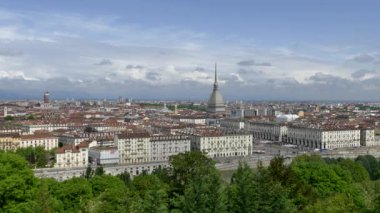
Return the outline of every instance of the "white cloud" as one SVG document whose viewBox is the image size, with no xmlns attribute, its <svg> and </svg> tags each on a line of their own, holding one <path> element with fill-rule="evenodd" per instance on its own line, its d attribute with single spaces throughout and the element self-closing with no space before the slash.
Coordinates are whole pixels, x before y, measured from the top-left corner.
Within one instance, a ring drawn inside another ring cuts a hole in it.
<svg viewBox="0 0 380 213">
<path fill-rule="evenodd" d="M 336 46 L 332 47 L 302 44 L 283 46 L 260 46 L 249 40 L 243 41 L 238 38 L 220 37 L 200 32 L 193 32 L 171 27 L 147 28 L 131 23 L 119 23 L 117 17 L 87 17 L 80 15 L 64 14 L 22 13 L 0 11 L 0 16 L 8 21 L 9 25 L 0 25 L 0 77 L 4 84 L 17 91 L 17 88 L 11 86 L 10 80 L 25 86 L 23 81 L 40 80 L 27 85 L 29 89 L 20 91 L 33 93 L 46 85 L 53 91 L 81 96 L 91 93 L 92 96 L 120 95 L 126 92 L 134 92 L 136 96 L 156 97 L 160 95 L 171 97 L 187 94 L 185 98 L 208 98 L 209 92 L 203 89 L 211 89 L 213 81 L 213 62 L 218 62 L 219 78 L 222 90 L 227 96 L 234 97 L 237 93 L 246 99 L 258 97 L 259 93 L 246 91 L 262 91 L 270 97 L 309 97 L 311 93 L 320 88 L 320 84 L 329 82 L 329 89 L 339 88 L 333 94 L 339 94 L 339 89 L 350 83 L 359 91 L 375 87 L 378 80 L 374 73 L 367 73 L 361 78 L 352 81 L 351 73 L 357 70 L 369 68 L 347 63 L 347 56 L 360 56 L 352 53 L 352 49 Z M 377 70 L 378 65 L 372 64 L 369 70 Z M 361 97 L 352 92 L 352 98 Z M 360 60 L 366 60 L 370 58 L 361 56 Z M 243 69 L 240 65 L 248 65 Z M 328 98 L 331 94 L 323 94 Z M 368 98 L 376 97 L 369 94 Z M 146 94 L 151 92 L 156 95 Z"/>
</svg>

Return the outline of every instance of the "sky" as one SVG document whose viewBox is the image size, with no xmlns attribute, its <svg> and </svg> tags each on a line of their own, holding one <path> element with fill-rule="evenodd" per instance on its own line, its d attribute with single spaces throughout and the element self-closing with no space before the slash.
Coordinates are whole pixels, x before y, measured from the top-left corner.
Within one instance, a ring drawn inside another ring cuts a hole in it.
<svg viewBox="0 0 380 213">
<path fill-rule="evenodd" d="M 53 99 L 78 98 L 116 98 L 120 96 L 141 99 L 192 100 L 207 100 L 212 90 L 215 61 L 218 66 L 219 87 L 226 100 L 348 100 L 380 101 L 380 1 L 322 0 L 315 1 L 293 0 L 282 1 L 268 0 L 264 1 L 248 0 L 144 0 L 80 0 L 53 1 L 49 0 L 1 0 L 0 5 L 0 99 L 42 98 L 43 92 L 48 90 Z"/>
</svg>

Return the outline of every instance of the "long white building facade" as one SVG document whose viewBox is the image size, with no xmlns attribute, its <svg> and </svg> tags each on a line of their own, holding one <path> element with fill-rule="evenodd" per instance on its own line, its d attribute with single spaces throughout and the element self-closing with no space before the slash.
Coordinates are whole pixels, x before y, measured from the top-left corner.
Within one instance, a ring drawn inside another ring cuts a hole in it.
<svg viewBox="0 0 380 213">
<path fill-rule="evenodd" d="M 295 127 L 288 127 L 287 142 L 291 144 L 303 146 L 311 148 L 326 149 L 331 149 L 349 147 L 361 147 L 360 133 L 360 129 L 327 129 L 317 128 Z"/>
<path fill-rule="evenodd" d="M 221 134 L 209 134 L 205 134 L 195 135 L 190 136 L 191 138 L 191 150 L 196 150 L 201 151 L 207 153 L 208 156 L 213 158 L 218 157 L 246 156 L 252 154 L 252 146 L 253 138 L 251 134 L 233 134 L 229 135 Z"/>
<path fill-rule="evenodd" d="M 181 153 L 190 151 L 190 139 L 186 136 L 177 135 L 157 136 L 152 136 L 147 133 L 132 133 L 128 134 L 120 134 L 115 137 L 115 143 L 118 149 L 120 158 L 119 163 L 122 164 L 132 164 L 149 162 L 160 161 L 168 161 L 170 156 L 175 155 Z"/>
<path fill-rule="evenodd" d="M 254 139 L 261 139 L 266 140 L 277 141 L 286 142 L 286 137 L 288 132 L 288 128 L 286 125 L 282 124 L 275 123 L 255 122 L 250 121 L 245 123 L 245 129 L 253 134 Z"/>
</svg>

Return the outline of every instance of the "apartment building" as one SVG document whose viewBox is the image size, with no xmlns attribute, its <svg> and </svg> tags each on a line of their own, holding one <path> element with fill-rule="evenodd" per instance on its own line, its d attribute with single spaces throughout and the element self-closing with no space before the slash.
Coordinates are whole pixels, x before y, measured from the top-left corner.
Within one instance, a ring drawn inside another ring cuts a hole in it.
<svg viewBox="0 0 380 213">
<path fill-rule="evenodd" d="M 253 134 L 254 139 L 259 139 L 275 141 L 280 141 L 285 142 L 288 130 L 287 126 L 282 124 L 275 123 L 259 122 L 255 122 L 249 121 L 245 123 L 245 129 Z"/>
<path fill-rule="evenodd" d="M 170 156 L 175 155 L 179 153 L 190 151 L 190 140 L 187 136 L 179 135 L 152 136 L 149 133 L 132 133 L 128 134 L 120 134 L 115 137 L 115 143 L 118 147 L 120 159 L 120 164 L 130 164 L 147 162 L 158 161 L 168 161 Z"/>
<path fill-rule="evenodd" d="M 41 146 L 44 147 L 45 150 L 50 150 L 58 147 L 58 137 L 51 134 L 35 134 L 31 135 L 22 135 L 21 137 L 20 148 L 33 147 Z"/>
<path fill-rule="evenodd" d="M 29 134 L 33 134 L 37 131 L 41 131 L 42 130 L 51 132 L 52 131 L 60 129 L 68 129 L 69 127 L 69 125 L 67 124 L 25 124 L 27 125 L 23 125 L 23 127 L 26 133 Z"/>
<path fill-rule="evenodd" d="M 89 159 L 88 150 L 88 144 L 84 142 L 83 142 L 78 145 L 66 145 L 57 149 L 56 152 L 56 162 L 55 167 L 58 168 L 83 167 L 89 166 L 88 165 L 88 157 Z"/>
<path fill-rule="evenodd" d="M 238 130 L 243 129 L 245 128 L 245 124 L 243 120 L 239 119 L 222 119 L 224 120 L 220 120 L 220 127 L 226 128 L 234 130 Z"/>
<path fill-rule="evenodd" d="M 363 146 L 376 146 L 380 145 L 380 141 L 376 140 L 375 135 L 375 129 L 373 128 L 362 128 L 360 131 L 360 144 Z"/>
<path fill-rule="evenodd" d="M 293 144 L 312 148 L 325 149 L 331 149 L 349 147 L 359 147 L 361 144 L 361 129 L 345 128 L 330 128 L 323 127 L 319 128 L 301 127 L 288 127 L 287 142 Z"/>
<path fill-rule="evenodd" d="M 213 158 L 218 157 L 246 156 L 252 154 L 252 146 L 253 138 L 251 134 L 245 134 L 241 133 L 235 134 L 226 134 L 219 132 L 206 132 L 208 131 L 196 134 L 190 136 L 191 142 L 191 150 L 198 150 L 204 152 L 206 152 L 208 156 Z"/>
<path fill-rule="evenodd" d="M 170 156 L 190 151 L 190 140 L 188 136 L 180 135 L 168 135 L 166 136 L 155 136 L 151 137 L 151 153 L 151 161 L 168 161 Z"/>
<path fill-rule="evenodd" d="M 120 134 L 115 137 L 115 143 L 119 150 L 120 164 L 132 164 L 148 162 L 152 159 L 150 159 L 151 144 L 150 139 L 150 135 L 147 133 L 131 133 L 127 134 Z"/>
<path fill-rule="evenodd" d="M 17 133 L 3 133 L 1 134 L 0 135 L 0 150 L 8 151 L 9 150 L 15 150 L 19 147 L 21 142 L 21 138 L 19 134 Z"/>
</svg>

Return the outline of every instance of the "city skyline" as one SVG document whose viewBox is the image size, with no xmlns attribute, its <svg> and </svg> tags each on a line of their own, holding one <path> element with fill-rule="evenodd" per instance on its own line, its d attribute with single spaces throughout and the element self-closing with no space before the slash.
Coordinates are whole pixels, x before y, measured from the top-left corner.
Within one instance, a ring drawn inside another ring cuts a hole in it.
<svg viewBox="0 0 380 213">
<path fill-rule="evenodd" d="M 272 1 L 261 2 L 255 1 L 175 1 L 146 2 L 132 1 L 72 1 L 58 2 L 42 1 L 37 5 L 32 1 L 1 1 L 0 6 L 0 92 L 2 99 L 40 98 L 42 92 L 49 90 L 56 99 L 75 98 L 115 98 L 119 96 L 146 99 L 189 100 L 207 100 L 212 87 L 214 62 L 218 62 L 218 69 L 220 89 L 226 100 L 348 100 L 380 101 L 380 62 L 378 30 L 376 24 L 380 19 L 380 3 L 374 1 L 356 2 L 352 1 L 316 2 L 290 1 L 291 3 Z"/>
</svg>

